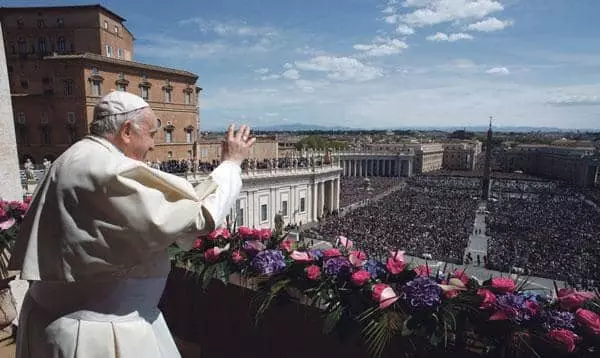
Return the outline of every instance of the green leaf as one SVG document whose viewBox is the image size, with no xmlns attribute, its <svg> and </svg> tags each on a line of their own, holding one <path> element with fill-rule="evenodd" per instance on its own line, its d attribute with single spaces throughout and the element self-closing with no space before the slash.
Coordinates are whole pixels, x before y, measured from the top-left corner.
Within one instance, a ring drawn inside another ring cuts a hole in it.
<svg viewBox="0 0 600 358">
<path fill-rule="evenodd" d="M 369 355 L 374 358 L 380 358 L 388 344 L 401 329 L 403 329 L 404 324 L 401 315 L 394 311 L 390 310 L 383 313 L 376 319 L 369 320 L 367 324 L 363 328 L 362 332 Z"/>
<path fill-rule="evenodd" d="M 324 321 L 324 326 L 323 330 L 324 334 L 330 334 L 334 330 L 342 316 L 343 310 L 342 304 L 338 302 L 338 303 L 333 306 L 327 315 Z"/>
</svg>

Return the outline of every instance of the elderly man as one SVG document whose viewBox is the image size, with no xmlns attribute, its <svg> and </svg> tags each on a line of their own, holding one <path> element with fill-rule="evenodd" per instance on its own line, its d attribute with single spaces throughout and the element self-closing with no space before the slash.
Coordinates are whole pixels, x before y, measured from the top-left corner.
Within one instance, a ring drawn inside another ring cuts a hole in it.
<svg viewBox="0 0 600 358">
<path fill-rule="evenodd" d="M 89 136 L 74 144 L 57 159 L 37 189 L 21 229 L 11 263 L 13 269 L 21 270 L 21 278 L 33 281 L 24 301 L 19 323 L 17 350 L 17 358 L 132 357 L 159 358 L 180 356 L 157 305 L 163 291 L 170 264 L 166 249 L 173 242 L 189 249 L 198 234 L 209 232 L 222 223 L 241 188 L 241 162 L 247 157 L 254 142 L 249 136 L 249 128 L 243 125 L 235 135 L 233 126 L 229 126 L 223 146 L 223 160 L 206 181 L 195 188 L 184 179 L 151 168 L 142 161 L 154 145 L 154 137 L 158 130 L 158 119 L 148 104 L 139 97 L 125 92 L 112 92 L 101 99 L 95 108 Z"/>
</svg>

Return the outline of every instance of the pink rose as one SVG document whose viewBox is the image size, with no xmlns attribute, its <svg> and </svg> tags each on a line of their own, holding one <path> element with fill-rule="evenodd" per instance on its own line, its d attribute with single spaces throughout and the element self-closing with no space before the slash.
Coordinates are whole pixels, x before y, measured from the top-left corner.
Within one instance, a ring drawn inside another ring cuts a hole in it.
<svg viewBox="0 0 600 358">
<path fill-rule="evenodd" d="M 216 247 L 211 248 L 207 249 L 204 255 L 205 260 L 210 263 L 216 262 L 219 258 L 221 252 L 220 248 Z"/>
<path fill-rule="evenodd" d="M 254 237 L 256 231 L 247 227 L 241 226 L 243 227 L 239 227 L 238 232 L 242 238 L 246 239 Z"/>
<path fill-rule="evenodd" d="M 575 314 L 576 321 L 589 332 L 594 335 L 600 335 L 600 316 L 594 312 L 585 309 L 579 308 Z"/>
<path fill-rule="evenodd" d="M 454 298 L 454 297 L 458 296 L 459 292 L 459 290 L 455 289 L 456 290 L 443 291 L 443 296 L 448 299 Z"/>
<path fill-rule="evenodd" d="M 479 295 L 483 299 L 480 306 L 481 309 L 490 309 L 496 301 L 496 296 L 494 293 L 487 289 L 478 289 L 477 291 L 477 295 Z"/>
<path fill-rule="evenodd" d="M 341 256 L 341 252 L 340 250 L 336 248 L 331 248 L 333 249 L 330 249 L 323 251 L 323 255 L 326 257 L 334 257 Z"/>
<path fill-rule="evenodd" d="M 264 229 L 257 230 L 255 231 L 255 235 L 258 236 L 259 239 L 265 241 L 265 240 L 269 240 L 272 236 L 272 230 L 267 228 L 262 228 Z"/>
<path fill-rule="evenodd" d="M 419 266 L 414 269 L 414 270 L 417 275 L 418 276 L 425 277 L 429 277 L 431 274 L 431 268 L 426 265 L 419 265 Z"/>
<path fill-rule="evenodd" d="M 201 248 L 203 244 L 203 240 L 200 238 L 199 238 L 195 240 L 193 244 L 193 249 L 197 249 Z"/>
<path fill-rule="evenodd" d="M 539 306 L 536 302 L 528 300 L 524 302 L 524 308 L 528 313 L 531 316 L 535 316 L 539 307 Z"/>
<path fill-rule="evenodd" d="M 354 285 L 358 286 L 362 286 L 370 280 L 370 273 L 365 270 L 360 270 L 354 273 L 353 273 L 351 277 L 351 281 Z"/>
<path fill-rule="evenodd" d="M 346 248 L 347 249 L 351 249 L 353 246 L 353 242 L 345 237 L 346 236 L 338 236 L 336 243 L 336 246 L 341 246 Z"/>
<path fill-rule="evenodd" d="M 315 265 L 311 265 L 306 268 L 306 271 L 308 279 L 313 280 L 317 280 L 320 278 L 321 274 L 321 270 L 320 270 L 319 266 Z"/>
<path fill-rule="evenodd" d="M 309 253 L 305 252 L 302 252 L 295 250 L 290 254 L 290 258 L 291 258 L 297 262 L 305 263 L 308 262 L 312 262 L 313 260 Z"/>
<path fill-rule="evenodd" d="M 405 265 L 404 256 L 405 251 L 390 251 L 390 255 L 388 259 L 387 260 L 386 266 L 389 272 L 393 274 L 397 274 L 401 273 L 404 269 Z"/>
<path fill-rule="evenodd" d="M 292 246 L 293 248 L 294 241 L 290 239 L 285 239 L 287 240 L 282 241 L 280 245 L 281 249 L 284 250 L 289 253 L 290 252 L 292 251 Z"/>
<path fill-rule="evenodd" d="M 373 286 L 372 298 L 379 303 L 380 309 L 384 309 L 388 307 L 398 300 L 399 298 L 390 286 L 386 284 L 379 283 L 374 285 Z"/>
<path fill-rule="evenodd" d="M 595 296 L 592 292 L 579 292 L 572 289 L 568 289 L 564 288 L 559 290 L 558 295 L 558 300 L 562 309 L 566 310 L 573 311 L 581 307 L 583 303 L 584 303 Z"/>
<path fill-rule="evenodd" d="M 232 252 L 232 261 L 237 264 L 238 264 L 244 260 L 245 260 L 244 256 L 242 255 L 240 250 L 236 250 Z"/>
<path fill-rule="evenodd" d="M 0 220 L 5 219 L 3 218 L 7 217 L 8 213 L 6 209 L 5 209 L 3 205 L 0 205 Z"/>
<path fill-rule="evenodd" d="M 231 235 L 228 229 L 220 227 L 211 232 L 208 236 L 209 239 L 214 240 L 220 238 L 218 237 L 222 237 L 224 239 L 228 239 L 232 236 Z"/>
<path fill-rule="evenodd" d="M 0 230 L 7 230 L 11 228 L 16 222 L 14 218 L 11 217 L 2 222 L 0 222 Z"/>
<path fill-rule="evenodd" d="M 28 211 L 29 204 L 25 202 L 14 201 L 12 201 L 8 203 L 9 207 L 16 212 L 21 216 L 25 216 L 23 215 Z"/>
<path fill-rule="evenodd" d="M 349 260 L 353 266 L 358 267 L 362 266 L 365 262 L 367 258 L 366 254 L 362 251 L 354 250 L 352 251 L 351 251 L 349 256 Z"/>
<path fill-rule="evenodd" d="M 569 330 L 563 329 L 554 329 L 546 334 L 546 338 L 556 343 L 562 347 L 566 352 L 571 352 L 575 351 L 576 343 L 582 339 L 573 332 Z"/>
<path fill-rule="evenodd" d="M 512 292 L 515 290 L 516 286 L 515 282 L 512 279 L 503 277 L 496 277 L 491 280 L 491 287 L 495 289 L 495 291 L 499 292 L 500 293 L 507 293 Z"/>
<path fill-rule="evenodd" d="M 458 278 L 464 285 L 467 285 L 469 281 L 470 278 L 469 277 L 464 271 L 465 270 L 456 270 L 452 275 L 452 277 Z"/>
</svg>

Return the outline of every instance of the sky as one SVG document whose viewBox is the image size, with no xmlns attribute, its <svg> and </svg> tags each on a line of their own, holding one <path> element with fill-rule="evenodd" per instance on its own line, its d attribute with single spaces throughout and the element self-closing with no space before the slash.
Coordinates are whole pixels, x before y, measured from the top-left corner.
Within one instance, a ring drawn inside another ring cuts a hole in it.
<svg viewBox="0 0 600 358">
<path fill-rule="evenodd" d="M 127 19 L 125 24 L 136 37 L 133 60 L 187 70 L 199 75 L 198 85 L 204 89 L 200 98 L 201 130 L 219 129 L 232 122 L 261 126 L 296 123 L 382 129 L 407 127 L 464 126 L 482 126 L 493 116 L 496 126 L 521 126 L 600 129 L 600 22 L 596 21 L 600 10 L 600 0 L 271 0 L 126 1 L 105 0 L 100 3 Z M 2 0 L 6 6 L 83 4 L 77 1 L 50 1 Z"/>
</svg>

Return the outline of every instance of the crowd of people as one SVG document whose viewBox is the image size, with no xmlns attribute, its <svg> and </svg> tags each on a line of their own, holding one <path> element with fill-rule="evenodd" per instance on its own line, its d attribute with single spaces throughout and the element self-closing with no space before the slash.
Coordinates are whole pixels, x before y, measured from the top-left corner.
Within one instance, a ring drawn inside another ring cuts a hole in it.
<svg viewBox="0 0 600 358">
<path fill-rule="evenodd" d="M 490 238 L 488 253 L 488 268 L 506 271 L 515 267 L 523 269 L 525 274 L 562 280 L 584 287 L 598 286 L 600 279 L 600 222 L 598 209 L 583 200 L 578 190 L 571 188 L 557 188 L 551 193 L 544 192 L 521 199 L 502 200 L 488 204 L 487 229 Z"/>
<path fill-rule="evenodd" d="M 319 237 L 332 238 L 342 235 L 351 239 L 370 256 L 383 258 L 387 256 L 389 250 L 404 250 L 409 254 L 416 256 L 428 256 L 434 259 L 457 263 L 462 262 L 469 235 L 472 231 L 478 201 L 473 199 L 474 192 L 450 188 L 424 188 L 412 186 L 394 192 L 378 201 L 355 210 L 339 217 L 333 216 L 326 218 L 315 232 Z"/>
<path fill-rule="evenodd" d="M 403 178 L 393 177 L 371 177 L 367 178 L 355 177 L 342 177 L 340 184 L 340 207 L 344 208 L 349 205 L 374 197 L 403 182 Z"/>
</svg>

